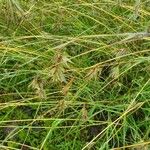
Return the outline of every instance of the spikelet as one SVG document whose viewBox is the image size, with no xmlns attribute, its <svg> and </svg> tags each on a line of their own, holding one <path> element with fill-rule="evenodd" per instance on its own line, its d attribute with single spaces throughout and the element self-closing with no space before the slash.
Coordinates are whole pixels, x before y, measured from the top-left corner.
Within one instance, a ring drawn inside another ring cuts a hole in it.
<svg viewBox="0 0 150 150">
<path fill-rule="evenodd" d="M 89 70 L 88 71 L 87 75 L 84 77 L 88 80 L 91 80 L 92 79 L 96 80 L 101 74 L 102 68 L 98 66 L 96 67 L 95 67 Z"/>
<path fill-rule="evenodd" d="M 82 115 L 82 119 L 83 121 L 87 121 L 88 119 L 88 112 L 86 108 L 86 106 L 87 105 L 83 104 L 83 107 L 81 111 Z"/>
<path fill-rule="evenodd" d="M 51 78 L 53 82 L 60 82 L 58 81 L 62 82 L 66 82 L 66 77 L 65 73 L 66 69 L 70 68 L 69 63 L 72 63 L 70 59 L 68 58 L 69 56 L 67 54 L 63 53 L 59 53 L 57 54 L 56 54 L 54 62 L 54 65 L 50 68 L 49 75 Z"/>
<path fill-rule="evenodd" d="M 74 80 L 74 78 L 73 78 L 63 87 L 62 92 L 64 95 L 68 95 L 67 94 Z"/>
<path fill-rule="evenodd" d="M 32 81 L 28 87 L 33 89 L 35 92 L 35 93 L 39 98 L 44 99 L 46 98 L 46 93 L 45 93 L 43 81 L 37 77 L 35 77 Z"/>
</svg>

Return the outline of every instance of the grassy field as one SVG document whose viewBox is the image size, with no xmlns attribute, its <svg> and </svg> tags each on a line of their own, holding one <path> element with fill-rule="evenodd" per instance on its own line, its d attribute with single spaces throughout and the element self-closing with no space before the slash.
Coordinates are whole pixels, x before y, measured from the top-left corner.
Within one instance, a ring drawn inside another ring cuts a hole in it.
<svg viewBox="0 0 150 150">
<path fill-rule="evenodd" d="M 150 50 L 150 0 L 44 0 L 0 0 L 0 104 L 0 150 L 150 150 Z"/>
</svg>

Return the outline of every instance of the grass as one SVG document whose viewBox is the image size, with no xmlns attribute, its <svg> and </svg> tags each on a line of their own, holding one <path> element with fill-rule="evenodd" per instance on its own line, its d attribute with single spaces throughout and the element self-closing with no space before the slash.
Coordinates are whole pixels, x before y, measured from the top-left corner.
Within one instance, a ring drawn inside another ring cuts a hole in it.
<svg viewBox="0 0 150 150">
<path fill-rule="evenodd" d="M 39 0 L 1 0 L 0 3 L 0 105 L 0 149 L 9 150 L 70 150 L 149 150 L 150 148 L 150 91 L 150 34 L 150 2 L 145 0 L 126 1 L 116 0 Z"/>
</svg>

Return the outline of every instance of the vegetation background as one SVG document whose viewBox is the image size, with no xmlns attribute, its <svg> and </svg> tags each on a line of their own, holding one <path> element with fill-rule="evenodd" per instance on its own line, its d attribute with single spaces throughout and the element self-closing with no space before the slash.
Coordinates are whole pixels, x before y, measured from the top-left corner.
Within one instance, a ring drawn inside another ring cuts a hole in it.
<svg viewBox="0 0 150 150">
<path fill-rule="evenodd" d="M 0 104 L 0 149 L 3 150 L 91 150 L 149 150 L 150 138 L 150 41 L 150 0 L 0 0 Z"/>
</svg>

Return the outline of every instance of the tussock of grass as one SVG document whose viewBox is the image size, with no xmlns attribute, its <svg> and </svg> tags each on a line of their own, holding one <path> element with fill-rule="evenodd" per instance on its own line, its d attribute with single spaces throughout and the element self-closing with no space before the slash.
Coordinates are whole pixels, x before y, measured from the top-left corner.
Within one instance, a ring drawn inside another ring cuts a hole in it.
<svg viewBox="0 0 150 150">
<path fill-rule="evenodd" d="M 9 0 L 1 0 L 0 3 L 0 105 L 0 149 L 14 149 L 53 150 L 57 149 L 68 150 L 72 149 L 79 150 L 91 149 L 102 150 L 121 150 L 125 149 L 146 150 L 150 149 L 150 120 L 149 116 L 150 98 L 150 48 L 150 34 L 149 29 L 150 9 L 150 5 L 149 1 L 138 0 L 134 1 L 109 0 L 105 1 L 89 0 L 71 0 L 67 1 L 63 0 L 43 0 L 39 1 Z"/>
</svg>

